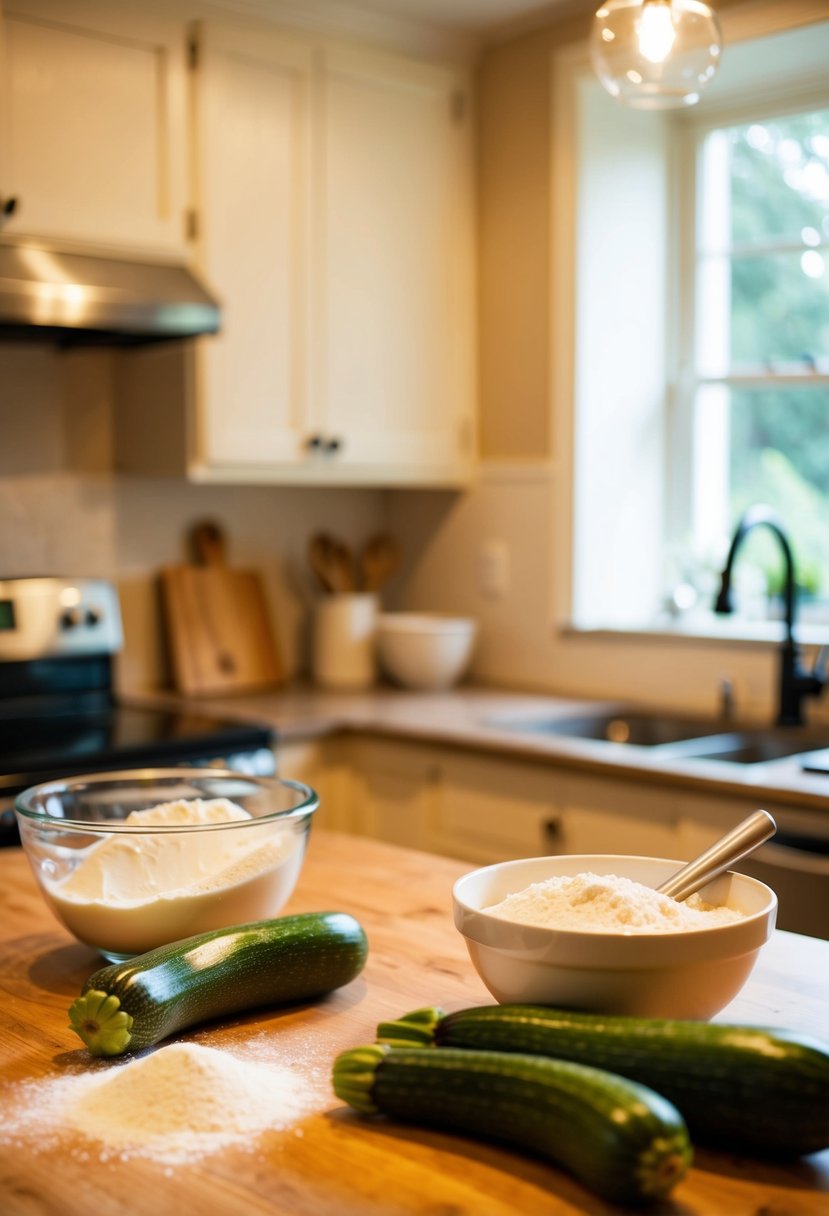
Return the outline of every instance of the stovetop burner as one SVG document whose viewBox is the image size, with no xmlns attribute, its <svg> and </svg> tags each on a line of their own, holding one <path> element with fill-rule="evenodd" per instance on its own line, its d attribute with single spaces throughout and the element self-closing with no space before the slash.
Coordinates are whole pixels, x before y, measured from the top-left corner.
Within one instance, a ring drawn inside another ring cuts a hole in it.
<svg viewBox="0 0 829 1216">
<path fill-rule="evenodd" d="M 24 786 L 71 775 L 94 771 L 216 762 L 219 766 L 243 753 L 270 752 L 274 734 L 269 727 L 221 720 L 206 715 L 151 708 L 116 705 L 102 713 L 89 713 L 71 718 L 52 716 L 39 720 L 5 721 L 0 737 L 0 794 L 19 792 Z"/>
</svg>

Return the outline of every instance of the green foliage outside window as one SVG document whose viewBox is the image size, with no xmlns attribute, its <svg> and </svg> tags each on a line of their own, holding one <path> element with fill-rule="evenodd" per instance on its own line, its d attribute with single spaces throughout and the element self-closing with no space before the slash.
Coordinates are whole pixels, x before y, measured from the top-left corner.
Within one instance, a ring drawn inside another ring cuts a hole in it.
<svg viewBox="0 0 829 1216">
<path fill-rule="evenodd" d="M 749 384 L 732 388 L 730 468 L 732 524 L 749 504 L 763 502 L 775 507 L 784 521 L 794 549 L 799 585 L 810 593 L 829 599 L 829 384 L 806 379 L 811 371 L 829 375 L 829 109 L 731 127 L 731 365 L 732 372 L 758 376 L 777 373 L 795 374 L 795 382 Z M 783 577 L 782 557 L 772 537 L 758 537 L 751 548 L 766 574 L 770 591 L 778 591 Z"/>
</svg>

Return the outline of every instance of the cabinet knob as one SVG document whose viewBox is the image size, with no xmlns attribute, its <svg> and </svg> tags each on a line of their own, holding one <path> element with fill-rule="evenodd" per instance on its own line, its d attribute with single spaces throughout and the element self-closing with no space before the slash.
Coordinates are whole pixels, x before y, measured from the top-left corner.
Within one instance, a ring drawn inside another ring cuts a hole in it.
<svg viewBox="0 0 829 1216">
<path fill-rule="evenodd" d="M 562 837 L 562 823 L 560 818 L 551 818 L 544 821 L 542 825 L 543 839 L 543 847 L 550 851 L 555 851 L 560 845 Z"/>
<path fill-rule="evenodd" d="M 326 437 L 318 433 L 309 437 L 306 441 L 306 447 L 309 452 L 317 454 L 320 453 L 327 457 L 335 455 L 343 448 L 343 441 L 341 437 Z"/>
<path fill-rule="evenodd" d="M 18 199 L 14 196 L 10 196 L 0 200 L 0 211 L 4 217 L 10 217 L 16 212 L 18 205 Z"/>
</svg>

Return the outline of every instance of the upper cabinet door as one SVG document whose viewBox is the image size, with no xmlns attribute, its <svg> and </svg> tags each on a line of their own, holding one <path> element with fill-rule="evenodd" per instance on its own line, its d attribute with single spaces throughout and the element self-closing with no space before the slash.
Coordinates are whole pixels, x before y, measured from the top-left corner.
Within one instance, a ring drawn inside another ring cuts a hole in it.
<svg viewBox="0 0 829 1216">
<path fill-rule="evenodd" d="M 328 48 L 324 56 L 321 208 L 320 323 L 326 432 L 342 439 L 339 460 L 346 464 L 395 468 L 403 481 L 409 468 L 422 480 L 461 473 L 474 456 L 472 117 L 466 77 L 457 70 L 383 54 Z"/>
<path fill-rule="evenodd" d="M 209 25 L 198 30 L 198 69 L 196 75 L 197 176 L 199 200 L 199 260 L 222 302 L 222 333 L 201 343 L 197 429 L 198 463 L 214 470 L 237 464 L 244 466 L 291 464 L 304 458 L 309 421 L 308 320 L 310 285 L 308 279 L 311 137 L 311 50 L 304 42 L 266 32 L 254 37 L 249 33 Z"/>
<path fill-rule="evenodd" d="M 17 201 L 4 226 L 5 232 L 180 254 L 186 247 L 186 42 L 183 24 L 168 18 L 142 15 L 140 6 L 123 7 L 83 2 L 69 6 L 62 0 L 8 0 L 3 9 L 2 112 L 0 116 L 0 197 Z"/>
</svg>

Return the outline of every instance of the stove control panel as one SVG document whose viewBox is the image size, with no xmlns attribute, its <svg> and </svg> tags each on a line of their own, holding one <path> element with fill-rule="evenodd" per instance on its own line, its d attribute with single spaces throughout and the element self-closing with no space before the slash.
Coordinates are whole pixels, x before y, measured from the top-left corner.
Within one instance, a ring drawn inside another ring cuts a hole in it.
<svg viewBox="0 0 829 1216">
<path fill-rule="evenodd" d="M 116 587 L 108 580 L 36 577 L 0 580 L 0 662 L 28 661 L 37 658 L 117 653 L 123 645 L 123 635 L 119 601 Z"/>
</svg>

